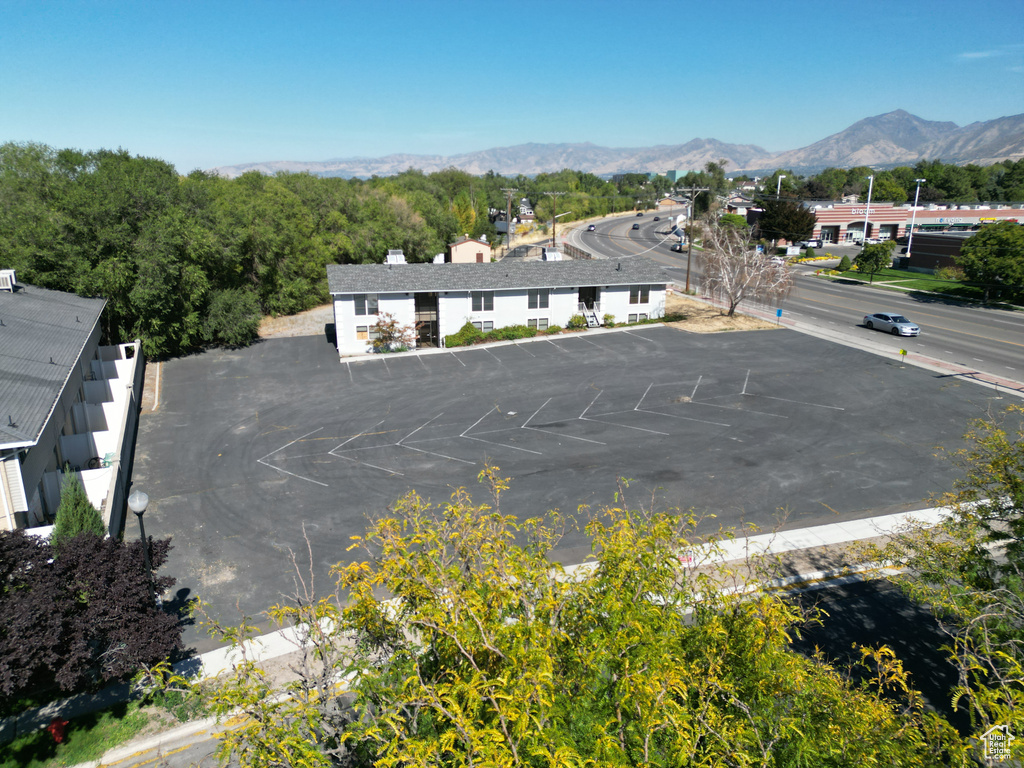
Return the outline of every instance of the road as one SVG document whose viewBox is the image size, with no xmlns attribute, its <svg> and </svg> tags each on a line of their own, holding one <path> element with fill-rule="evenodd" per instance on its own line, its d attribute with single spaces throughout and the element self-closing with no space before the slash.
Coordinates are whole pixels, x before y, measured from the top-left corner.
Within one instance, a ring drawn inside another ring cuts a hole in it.
<svg viewBox="0 0 1024 768">
<path fill-rule="evenodd" d="M 901 349 L 1019 383 L 1024 387 L 1024 313 L 965 304 L 936 296 L 914 295 L 848 281 L 832 281 L 814 276 L 820 264 L 793 265 L 794 287 L 790 295 L 781 305 L 785 317 L 821 327 L 831 332 L 894 354 Z M 609 218 L 596 223 L 593 233 L 579 227 L 568 235 L 567 241 L 601 258 L 625 258 L 641 255 L 651 258 L 666 266 L 678 283 L 685 283 L 686 255 L 672 252 L 669 247 L 679 239 L 671 233 L 673 215 L 647 212 L 641 217 Z M 894 337 L 864 328 L 861 322 L 864 315 L 881 311 L 900 312 L 919 325 L 923 331 L 918 338 Z M 859 250 L 856 246 L 827 246 L 826 250 L 837 256 L 847 255 L 853 258 Z M 700 287 L 700 275 L 696 263 L 691 266 L 691 286 Z M 640 230 L 632 230 L 633 224 L 640 224 Z"/>
</svg>

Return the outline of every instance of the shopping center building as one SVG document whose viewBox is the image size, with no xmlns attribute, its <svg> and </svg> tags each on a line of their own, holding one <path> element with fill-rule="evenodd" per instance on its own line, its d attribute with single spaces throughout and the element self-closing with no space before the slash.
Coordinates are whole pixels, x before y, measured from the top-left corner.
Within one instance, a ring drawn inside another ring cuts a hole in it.
<svg viewBox="0 0 1024 768">
<path fill-rule="evenodd" d="M 862 241 L 865 237 L 886 240 L 909 235 L 912 224 L 915 233 L 969 231 L 987 223 L 1002 221 L 1024 222 L 1024 209 L 995 205 L 922 205 L 915 208 L 909 205 L 895 205 L 891 201 L 871 204 L 857 203 L 808 204 L 815 214 L 816 220 L 812 238 L 820 239 L 825 243 L 850 243 Z"/>
</svg>

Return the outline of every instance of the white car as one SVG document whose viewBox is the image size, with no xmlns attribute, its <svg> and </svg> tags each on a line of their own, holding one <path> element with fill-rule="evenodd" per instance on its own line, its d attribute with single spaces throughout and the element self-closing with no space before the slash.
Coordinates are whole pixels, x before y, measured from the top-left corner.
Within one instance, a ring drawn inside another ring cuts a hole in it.
<svg viewBox="0 0 1024 768">
<path fill-rule="evenodd" d="M 919 336 L 920 328 L 903 316 L 895 313 L 875 313 L 864 316 L 863 323 L 866 328 L 887 331 L 894 335 L 903 336 Z"/>
</svg>

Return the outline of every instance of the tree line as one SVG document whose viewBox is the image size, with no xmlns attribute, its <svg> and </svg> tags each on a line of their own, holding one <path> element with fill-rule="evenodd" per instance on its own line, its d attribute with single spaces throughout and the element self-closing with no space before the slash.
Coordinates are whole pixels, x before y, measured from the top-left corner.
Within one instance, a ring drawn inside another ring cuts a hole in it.
<svg viewBox="0 0 1024 768">
<path fill-rule="evenodd" d="M 147 357 L 176 355 L 211 345 L 246 345 L 256 338 L 262 316 L 293 314 L 327 302 L 326 264 L 380 262 L 388 249 L 401 248 L 411 262 L 430 260 L 460 235 L 498 239 L 492 215 L 510 206 L 514 216 L 521 198 L 530 199 L 541 222 L 558 213 L 570 221 L 654 206 L 659 197 L 692 186 L 709 188 L 696 199 L 698 215 L 734 183 L 725 176 L 725 161 L 713 162 L 672 182 L 667 177 L 625 173 L 612 182 L 589 173 L 565 169 L 556 173 L 508 177 L 492 172 L 477 177 L 454 168 L 428 174 L 412 169 L 393 176 L 362 179 L 323 178 L 304 173 L 267 176 L 253 171 L 231 180 L 198 171 L 183 177 L 163 160 L 132 155 L 123 149 L 85 152 L 30 143 L 0 144 L 0 266 L 16 269 L 21 282 L 108 300 L 103 320 L 107 344 L 141 338 Z M 966 200 L 983 194 L 988 199 L 1024 197 L 1024 160 L 985 168 L 949 166 L 934 162 L 876 174 L 873 198 L 899 200 L 913 178 L 928 177 L 920 199 Z M 860 189 L 871 169 L 829 169 L 807 180 L 779 171 L 786 191 L 794 196 L 826 191 L 831 196 Z"/>
<path fill-rule="evenodd" d="M 862 201 L 866 199 L 869 185 L 868 177 L 873 175 L 872 200 L 899 204 L 914 201 L 918 179 L 925 179 L 920 188 L 919 203 L 941 203 L 1024 202 L 1024 158 L 1016 161 L 1006 160 L 987 166 L 946 164 L 939 160 L 921 160 L 913 166 L 901 166 L 879 172 L 863 165 L 848 169 L 829 167 L 817 174 L 804 177 L 787 169 L 778 169 L 760 182 L 766 194 L 779 190 L 779 195 L 804 199 L 837 200 L 846 195 L 857 194 Z M 743 181 L 748 177 L 735 177 Z"/>
</svg>

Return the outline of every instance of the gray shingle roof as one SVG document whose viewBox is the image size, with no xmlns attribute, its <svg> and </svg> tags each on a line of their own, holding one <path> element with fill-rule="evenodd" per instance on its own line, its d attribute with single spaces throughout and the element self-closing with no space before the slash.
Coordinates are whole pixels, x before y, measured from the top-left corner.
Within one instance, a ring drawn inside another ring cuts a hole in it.
<svg viewBox="0 0 1024 768">
<path fill-rule="evenodd" d="M 35 442 L 95 326 L 106 303 L 104 299 L 89 299 L 66 293 L 21 284 L 15 293 L 0 291 L 0 388 L 0 447 Z"/>
<path fill-rule="evenodd" d="M 481 264 L 411 264 L 390 266 L 383 264 L 361 265 L 328 265 L 327 270 L 330 294 L 496 290 L 535 288 L 553 288 L 667 283 L 667 279 L 662 267 L 652 260 L 642 257 L 631 257 L 618 260 L 576 260 L 549 262 L 504 261 Z"/>
</svg>

